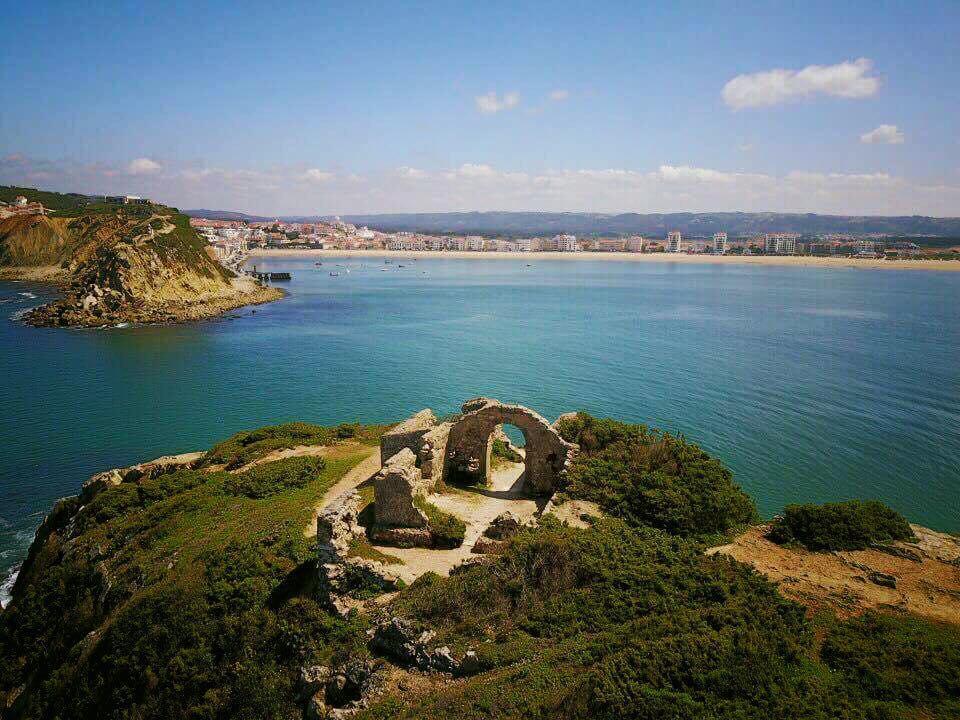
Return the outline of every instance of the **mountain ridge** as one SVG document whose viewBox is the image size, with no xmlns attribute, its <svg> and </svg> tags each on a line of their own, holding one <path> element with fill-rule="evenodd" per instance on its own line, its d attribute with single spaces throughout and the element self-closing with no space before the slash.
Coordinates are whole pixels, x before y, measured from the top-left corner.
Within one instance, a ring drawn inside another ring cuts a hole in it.
<svg viewBox="0 0 960 720">
<path fill-rule="evenodd" d="M 794 232 L 802 234 L 842 233 L 851 234 L 884 234 L 898 236 L 925 236 L 948 237 L 960 236 L 960 217 L 827 215 L 814 213 L 749 213 L 745 212 L 679 213 L 625 213 L 472 211 L 468 212 L 361 214 L 339 216 L 342 220 L 384 231 L 415 231 L 437 233 L 462 233 L 514 235 L 568 232 L 581 235 L 662 234 L 675 229 L 689 235 L 707 235 L 722 231 L 735 235 L 746 235 L 763 232 Z M 197 209 L 183 211 L 187 216 L 199 218 L 266 222 L 276 219 L 286 222 L 314 222 L 329 219 L 330 215 L 257 216 L 234 211 Z"/>
</svg>

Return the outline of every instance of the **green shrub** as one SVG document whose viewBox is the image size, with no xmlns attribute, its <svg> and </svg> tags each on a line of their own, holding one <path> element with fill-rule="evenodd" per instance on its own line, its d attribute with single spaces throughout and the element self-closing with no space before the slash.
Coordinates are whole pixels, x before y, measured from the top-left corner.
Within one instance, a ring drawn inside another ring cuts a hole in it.
<svg viewBox="0 0 960 720">
<path fill-rule="evenodd" d="M 326 465 L 322 458 L 299 456 L 257 465 L 241 473 L 228 476 L 224 483 L 225 492 L 235 495 L 243 496 L 253 499 L 261 499 L 290 489 L 303 487 L 317 478 Z"/>
<path fill-rule="evenodd" d="M 510 446 L 507 442 L 500 438 L 494 438 L 491 445 L 491 455 L 494 465 L 502 463 L 519 463 L 523 462 L 524 458 Z"/>
<path fill-rule="evenodd" d="M 842 675 L 846 684 L 861 699 L 905 704 L 913 708 L 939 709 L 938 717 L 960 717 L 960 630 L 955 626 L 938 625 L 913 617 L 893 616 L 870 612 L 861 617 L 838 623 L 828 634 L 821 650 L 821 657 L 832 670 Z"/>
<path fill-rule="evenodd" d="M 704 557 L 698 544 L 655 530 L 630 527 L 621 521 L 604 519 L 588 530 L 571 529 L 547 518 L 539 529 L 523 531 L 495 561 L 443 578 L 421 578 L 398 596 L 389 609 L 419 626 L 438 630 L 434 643 L 448 645 L 457 652 L 474 647 L 482 674 L 408 702 L 406 718 L 538 717 L 545 718 L 599 717 L 738 719 L 800 716 L 796 708 L 813 708 L 805 717 L 832 717 L 822 707 L 844 708 L 845 702 L 826 674 L 812 667 L 807 655 L 814 635 L 801 607 L 780 597 L 774 586 L 744 565 L 719 557 Z M 367 717 L 376 717 L 377 705 Z"/>
<path fill-rule="evenodd" d="M 566 493 L 569 497 L 596 502 L 608 513 L 636 525 L 647 525 L 685 536 L 704 536 L 727 532 L 758 519 L 752 500 L 733 482 L 732 473 L 719 461 L 683 438 L 612 420 L 598 420 L 580 412 L 576 417 L 562 419 L 559 428 L 565 438 L 581 444 L 581 451 L 568 474 Z"/>
<path fill-rule="evenodd" d="M 595 418 L 584 412 L 579 412 L 574 415 L 563 417 L 557 425 L 557 430 L 565 440 L 578 444 L 582 452 L 588 454 L 597 452 L 617 442 L 637 440 L 652 442 L 657 437 L 642 425 L 630 424 L 607 418 Z"/>
<path fill-rule="evenodd" d="M 458 547 L 462 544 L 465 536 L 466 524 L 459 518 L 442 510 L 429 502 L 421 496 L 417 496 L 414 502 L 415 506 L 422 510 L 427 515 L 435 549 L 450 549 Z"/>
<path fill-rule="evenodd" d="M 782 516 L 775 520 L 768 535 L 774 542 L 785 544 L 796 542 L 811 550 L 857 550 L 867 548 L 872 544 L 900 540 L 915 540 L 913 532 L 903 516 L 880 502 L 855 500 L 839 503 L 792 505 L 786 507 Z"/>
</svg>

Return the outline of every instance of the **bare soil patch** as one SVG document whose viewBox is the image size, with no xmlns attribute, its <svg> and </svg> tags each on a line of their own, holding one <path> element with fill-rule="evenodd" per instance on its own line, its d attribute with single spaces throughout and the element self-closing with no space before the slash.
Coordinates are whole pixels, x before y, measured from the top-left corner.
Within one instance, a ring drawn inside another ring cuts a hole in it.
<svg viewBox="0 0 960 720">
<path fill-rule="evenodd" d="M 916 525 L 911 526 L 918 539 L 917 543 L 897 542 L 878 548 L 860 551 L 818 552 L 780 546 L 765 538 L 769 525 L 759 525 L 751 528 L 729 544 L 707 550 L 708 554 L 721 553 L 751 565 L 778 585 L 782 594 L 807 606 L 813 611 L 827 609 L 835 611 L 840 617 L 851 617 L 873 609 L 911 613 L 932 620 L 960 624 L 960 539 Z"/>
</svg>

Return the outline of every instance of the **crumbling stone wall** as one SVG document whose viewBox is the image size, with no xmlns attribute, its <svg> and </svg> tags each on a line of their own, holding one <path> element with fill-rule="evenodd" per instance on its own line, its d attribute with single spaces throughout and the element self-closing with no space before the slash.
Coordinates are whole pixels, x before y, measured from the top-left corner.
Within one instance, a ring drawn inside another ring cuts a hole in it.
<svg viewBox="0 0 960 720">
<path fill-rule="evenodd" d="M 427 516 L 413 503 L 415 496 L 427 494 L 427 486 L 420 470 L 416 465 L 416 455 L 408 448 L 405 448 L 390 458 L 374 479 L 375 499 L 375 522 L 378 527 L 397 527 L 420 528 L 428 527 Z"/>
<path fill-rule="evenodd" d="M 386 465 L 387 461 L 403 449 L 408 448 L 416 455 L 420 452 L 423 436 L 436 427 L 437 420 L 431 409 L 424 409 L 417 413 L 383 435 L 380 442 L 381 454 L 381 465 Z"/>
<path fill-rule="evenodd" d="M 421 437 L 422 444 L 418 452 L 420 468 L 424 479 L 430 481 L 434 486 L 443 480 L 443 472 L 445 461 L 447 444 L 452 424 L 447 422 L 437 425 Z"/>
<path fill-rule="evenodd" d="M 353 604 L 348 596 L 355 587 L 368 587 L 372 584 L 377 584 L 385 590 L 392 590 L 396 588 L 398 576 L 376 561 L 349 556 L 351 543 L 355 538 L 364 534 L 365 530 L 359 523 L 360 494 L 354 490 L 350 490 L 332 500 L 318 515 L 316 539 L 318 558 L 318 576 L 317 597 L 326 607 L 346 616 Z"/>
</svg>

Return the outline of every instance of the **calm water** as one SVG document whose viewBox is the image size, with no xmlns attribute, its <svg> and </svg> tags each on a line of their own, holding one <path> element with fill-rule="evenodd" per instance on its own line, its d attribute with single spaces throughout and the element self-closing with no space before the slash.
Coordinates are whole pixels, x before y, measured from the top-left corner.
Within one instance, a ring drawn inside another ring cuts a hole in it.
<svg viewBox="0 0 960 720">
<path fill-rule="evenodd" d="M 258 260 L 260 269 L 291 269 L 290 298 L 229 320 L 187 326 L 88 331 L 40 330 L 20 326 L 10 315 L 51 295 L 44 287 L 0 282 L 0 331 L 0 367 L 5 405 L 0 421 L 0 572 L 16 564 L 53 499 L 74 493 L 92 472 L 165 454 L 200 449 L 240 429 L 296 419 L 320 422 L 396 420 L 426 406 L 445 414 L 479 393 L 528 405 L 550 418 L 576 408 L 683 432 L 722 458 L 767 516 L 793 501 L 821 501 L 860 497 L 880 498 L 918 522 L 946 530 L 960 531 L 960 273 L 630 263 L 552 261 L 533 258 L 533 268 L 516 261 L 418 260 L 398 269 L 381 261 L 326 259 L 322 269 L 305 259 Z"/>
</svg>

